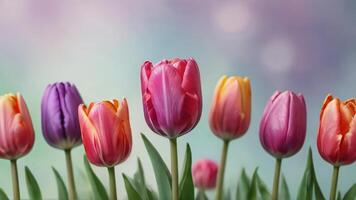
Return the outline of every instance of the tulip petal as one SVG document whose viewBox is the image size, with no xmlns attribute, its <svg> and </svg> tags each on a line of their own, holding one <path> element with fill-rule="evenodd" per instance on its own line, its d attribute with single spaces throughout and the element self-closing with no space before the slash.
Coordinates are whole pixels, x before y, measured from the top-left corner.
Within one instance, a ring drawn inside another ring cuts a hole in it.
<svg viewBox="0 0 356 200">
<path fill-rule="evenodd" d="M 78 109 L 78 112 L 82 136 L 82 140 L 88 160 L 92 163 L 96 165 L 100 165 L 101 164 L 101 160 L 98 155 L 101 153 L 100 144 L 98 144 L 98 134 L 96 129 L 87 115 L 87 109 L 85 105 L 81 105 Z"/>
<path fill-rule="evenodd" d="M 146 92 L 149 78 L 151 74 L 152 68 L 153 66 L 151 62 L 147 61 L 141 66 L 141 91 L 143 95 Z"/>
<path fill-rule="evenodd" d="M 337 163 L 338 159 L 338 153 L 340 148 L 340 144 L 342 139 L 342 135 L 340 133 L 340 129 L 339 124 L 341 116 L 340 115 L 340 99 L 333 99 L 322 108 L 326 108 L 322 112 L 323 114 L 321 118 L 319 129 L 318 140 L 318 148 L 320 153 L 321 151 L 321 156 L 326 160 L 332 163 Z"/>
<path fill-rule="evenodd" d="M 180 110 L 182 106 L 182 99 L 184 95 L 181 85 L 182 80 L 177 71 L 173 66 L 165 65 L 161 67 L 155 67 L 152 73 L 148 84 L 148 88 L 151 94 L 156 94 L 151 96 L 152 104 L 156 113 L 158 123 L 160 124 L 160 128 L 170 137 L 176 136 L 179 131 L 185 127 L 180 127 L 179 123 L 180 119 Z"/>
<path fill-rule="evenodd" d="M 340 148 L 340 156 L 339 160 L 343 163 L 340 163 L 344 165 L 346 164 L 350 164 L 356 160 L 356 116 L 354 116 L 354 117 L 350 124 L 350 128 L 349 132 L 345 134 L 342 140 Z"/>
</svg>

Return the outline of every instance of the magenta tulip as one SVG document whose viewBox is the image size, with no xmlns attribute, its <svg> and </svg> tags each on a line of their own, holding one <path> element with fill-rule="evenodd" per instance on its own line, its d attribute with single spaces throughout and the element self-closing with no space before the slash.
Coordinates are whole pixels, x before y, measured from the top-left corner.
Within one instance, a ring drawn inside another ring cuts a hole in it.
<svg viewBox="0 0 356 200">
<path fill-rule="evenodd" d="M 270 99 L 265 108 L 263 114 L 260 124 L 260 141 L 265 150 L 273 156 L 277 158 L 282 158 L 292 156 L 300 150 L 304 142 L 306 134 L 306 107 L 303 95 L 301 94 L 296 94 L 290 91 L 281 92 L 277 91 Z"/>
<path fill-rule="evenodd" d="M 164 60 L 154 65 L 151 62 L 147 61 L 142 65 L 141 74 L 141 82 L 142 96 L 145 118 L 148 125 L 155 133 L 170 138 L 176 138 L 188 132 L 194 128 L 200 119 L 202 108 L 202 101 L 200 77 L 198 66 L 194 59 L 175 59 L 171 60 Z"/>
<path fill-rule="evenodd" d="M 146 122 L 152 131 L 162 136 L 169 138 L 171 150 L 171 163 L 172 185 L 172 200 L 178 200 L 178 172 L 177 143 L 176 141 L 178 137 L 187 133 L 195 127 L 200 118 L 202 110 L 202 99 L 200 77 L 199 69 L 197 64 L 194 59 L 178 59 L 164 60 L 154 65 L 147 60 L 141 67 L 141 87 L 144 112 Z"/>
<path fill-rule="evenodd" d="M 306 107 L 303 95 L 301 94 L 296 94 L 290 91 L 286 91 L 282 93 L 278 91 L 276 91 L 267 104 L 264 110 L 260 125 L 260 141 L 264 149 L 270 154 L 276 158 L 275 172 L 271 200 L 277 200 L 278 198 L 279 179 L 280 175 L 282 159 L 296 154 L 302 148 L 306 134 Z"/>
</svg>

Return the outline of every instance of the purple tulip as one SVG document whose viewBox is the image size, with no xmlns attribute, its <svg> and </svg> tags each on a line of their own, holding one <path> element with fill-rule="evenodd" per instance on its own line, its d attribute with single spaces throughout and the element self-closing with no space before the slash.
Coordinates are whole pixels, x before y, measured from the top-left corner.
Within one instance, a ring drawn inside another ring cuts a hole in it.
<svg viewBox="0 0 356 200">
<path fill-rule="evenodd" d="M 290 91 L 286 91 L 282 93 L 278 91 L 276 91 L 267 104 L 264 110 L 261 122 L 260 123 L 260 140 L 264 149 L 273 156 L 277 158 L 282 158 L 291 156 L 298 152 L 303 145 L 306 134 L 306 107 L 303 95 L 301 94 L 296 94 Z"/>
<path fill-rule="evenodd" d="M 43 135 L 48 144 L 56 148 L 63 149 L 70 149 L 81 144 L 81 135 L 79 122 L 78 117 L 78 109 L 79 105 L 83 103 L 83 101 L 77 89 L 73 84 L 67 82 L 65 83 L 61 82 L 48 85 L 43 96 L 41 106 L 41 115 L 42 129 Z"/>
</svg>

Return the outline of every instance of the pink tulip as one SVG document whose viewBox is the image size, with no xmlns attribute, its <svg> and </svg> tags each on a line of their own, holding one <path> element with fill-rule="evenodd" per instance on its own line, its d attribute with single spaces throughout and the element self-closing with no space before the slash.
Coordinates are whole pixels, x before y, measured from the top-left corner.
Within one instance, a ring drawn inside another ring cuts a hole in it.
<svg viewBox="0 0 356 200">
<path fill-rule="evenodd" d="M 141 72 L 141 84 L 142 96 L 145 118 L 148 125 L 155 133 L 170 138 L 176 138 L 188 132 L 194 128 L 200 119 L 202 108 L 202 100 L 200 78 L 198 66 L 194 59 L 188 59 L 186 60 L 177 58 L 172 60 L 164 60 L 154 65 L 151 62 L 147 61 L 142 65 Z"/>
<path fill-rule="evenodd" d="M 304 142 L 306 134 L 306 107 L 303 95 L 301 94 L 296 94 L 290 91 L 286 91 L 282 93 L 278 91 L 276 91 L 267 104 L 264 110 L 260 125 L 260 141 L 265 150 L 273 156 L 277 158 L 282 158 L 292 156 L 300 150 Z"/>
<path fill-rule="evenodd" d="M 18 93 L 16 94 L 7 94 L 3 96 L 0 96 L 0 158 L 15 160 L 27 154 L 31 150 L 34 143 L 34 130 L 32 124 L 31 118 L 27 107 L 25 102 L 22 96 Z"/>
<path fill-rule="evenodd" d="M 199 160 L 193 164 L 192 169 L 192 174 L 195 187 L 202 189 L 211 189 L 215 188 L 217 178 L 218 166 L 218 165 L 215 161 L 207 159 L 202 159 L 204 160 Z"/>
</svg>

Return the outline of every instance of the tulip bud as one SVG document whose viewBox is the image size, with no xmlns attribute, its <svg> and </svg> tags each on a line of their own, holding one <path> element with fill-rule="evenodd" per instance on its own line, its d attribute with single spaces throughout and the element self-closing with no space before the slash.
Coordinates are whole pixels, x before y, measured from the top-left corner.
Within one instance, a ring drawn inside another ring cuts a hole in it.
<svg viewBox="0 0 356 200">
<path fill-rule="evenodd" d="M 117 100 L 98 102 L 100 103 L 90 103 L 88 107 L 84 105 L 80 105 L 78 110 L 82 139 L 86 154 L 89 161 L 93 164 L 100 166 L 112 167 L 126 160 L 131 152 L 132 144 L 131 128 L 130 126 L 128 105 L 126 99 L 124 99 L 120 102 Z"/>
<path fill-rule="evenodd" d="M 63 83 L 61 82 L 48 85 L 42 98 L 41 109 L 41 115 L 42 129 L 43 135 L 48 144 L 56 148 L 61 149 L 70 149 L 81 144 L 81 138 L 79 122 L 78 117 L 78 106 L 83 103 L 83 101 L 75 85 L 68 83 Z"/>
<path fill-rule="evenodd" d="M 286 91 L 282 93 L 278 91 L 276 91 L 267 104 L 264 110 L 260 125 L 260 141 L 264 149 L 273 156 L 277 158 L 283 158 L 291 156 L 297 153 L 303 145 L 306 134 L 306 107 L 303 95 L 301 94 L 296 94 L 290 91 Z"/>
<path fill-rule="evenodd" d="M 199 188 L 200 189 L 211 189 L 215 188 L 216 184 L 217 175 L 218 169 L 218 165 L 215 161 L 207 159 L 202 159 L 204 160 L 199 160 L 193 164 L 192 168 L 192 172 L 193 180 L 195 187 Z"/>
<path fill-rule="evenodd" d="M 224 140 L 230 140 L 238 138 L 242 136 L 247 130 L 249 126 L 250 121 L 251 105 L 251 95 L 250 82 L 247 77 L 244 78 L 236 76 L 231 77 L 223 76 L 221 78 L 216 86 L 212 104 L 210 109 L 209 120 L 210 127 L 214 134 L 218 137 Z"/>
<path fill-rule="evenodd" d="M 318 133 L 317 144 L 319 152 L 323 159 L 335 166 L 345 165 L 353 163 L 356 159 L 356 99 L 350 99 L 342 103 L 339 98 L 334 98 L 330 95 L 328 95 L 325 100 L 320 113 L 320 121 Z"/>
<path fill-rule="evenodd" d="M 27 107 L 25 102 L 21 94 L 17 93 L 18 94 L 7 94 L 3 96 L 0 96 L 0 158 L 12 160 L 17 159 L 27 154 L 31 149 L 34 143 L 34 130 L 32 124 L 31 118 Z"/>
<path fill-rule="evenodd" d="M 185 60 L 181 59 L 175 59 L 171 60 L 164 60 L 154 65 L 150 62 L 146 62 L 142 65 L 141 74 L 141 85 L 143 105 L 146 122 L 153 131 L 158 134 L 171 139 L 178 137 L 188 132 L 194 128 L 198 122 L 200 118 L 202 110 L 202 100 L 200 78 L 198 66 L 194 59 L 189 59 Z"/>
</svg>

